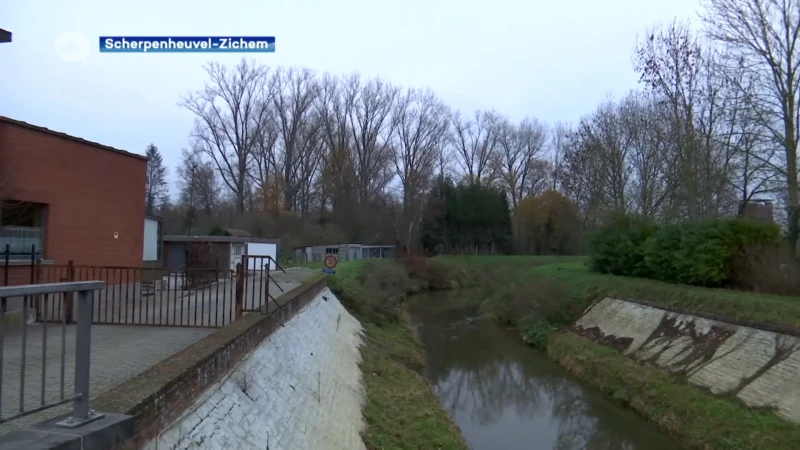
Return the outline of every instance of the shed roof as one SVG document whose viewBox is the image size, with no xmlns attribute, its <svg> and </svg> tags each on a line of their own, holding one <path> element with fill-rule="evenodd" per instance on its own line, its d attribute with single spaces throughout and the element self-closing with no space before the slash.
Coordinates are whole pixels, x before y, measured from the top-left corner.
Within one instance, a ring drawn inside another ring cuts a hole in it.
<svg viewBox="0 0 800 450">
<path fill-rule="evenodd" d="M 166 235 L 162 238 L 164 242 L 208 242 L 231 243 L 245 243 L 250 241 L 248 237 L 225 236 L 212 236 L 202 235 L 198 236 L 176 235 Z"/>
<path fill-rule="evenodd" d="M 247 231 L 238 229 L 225 229 L 224 231 L 226 236 L 245 237 L 249 237 L 250 235 Z"/>
<path fill-rule="evenodd" d="M 0 122 L 9 124 L 29 129 L 35 131 L 70 140 L 101 149 L 114 152 L 126 156 L 146 161 L 147 159 L 145 156 L 119 149 L 81 138 L 64 133 L 48 129 L 44 127 L 38 126 L 4 116 L 0 116 Z"/>
</svg>

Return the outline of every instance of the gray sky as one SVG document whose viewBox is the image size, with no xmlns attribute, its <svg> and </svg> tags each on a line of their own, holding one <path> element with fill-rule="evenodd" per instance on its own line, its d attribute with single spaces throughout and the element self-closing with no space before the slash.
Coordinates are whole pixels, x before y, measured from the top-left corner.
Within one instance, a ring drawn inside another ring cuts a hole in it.
<svg viewBox="0 0 800 450">
<path fill-rule="evenodd" d="M 557 121 L 575 122 L 609 95 L 621 95 L 638 84 L 630 62 L 635 39 L 654 24 L 695 18 L 699 0 L 575 0 L 571 1 L 471 0 L 410 0 L 403 2 L 297 0 L 278 2 L 273 0 L 225 2 L 190 0 L 142 0 L 135 2 L 88 0 L 10 0 L 0 3 L 0 27 L 13 32 L 13 44 L 0 44 L 0 114 L 141 154 L 151 141 L 162 150 L 172 176 L 182 148 L 187 148 L 193 116 L 177 105 L 180 96 L 204 85 L 203 63 L 210 60 L 235 63 L 242 55 L 200 54 L 99 54 L 97 36 L 243 35 L 276 36 L 276 53 L 254 56 L 267 64 L 304 67 L 319 71 L 379 76 L 402 86 L 431 87 L 452 107 L 465 112 L 493 108 L 517 121 L 528 114 L 551 123 Z M 57 38 L 68 32 L 78 32 L 90 38 L 90 51 L 85 62 L 65 62 L 56 52 Z"/>
</svg>

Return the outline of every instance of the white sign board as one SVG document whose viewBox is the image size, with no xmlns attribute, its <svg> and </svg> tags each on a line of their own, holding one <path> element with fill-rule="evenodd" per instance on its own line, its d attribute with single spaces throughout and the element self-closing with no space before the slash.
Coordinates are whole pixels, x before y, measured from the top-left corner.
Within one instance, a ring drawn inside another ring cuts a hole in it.
<svg viewBox="0 0 800 450">
<path fill-rule="evenodd" d="M 270 261 L 270 270 L 276 270 L 277 268 L 274 261 L 277 259 L 277 245 L 270 243 L 247 243 L 247 255 L 254 256 L 270 256 L 274 259 Z M 262 270 L 262 266 L 267 263 L 267 258 L 254 258 L 248 258 L 248 271 L 255 271 Z"/>
</svg>

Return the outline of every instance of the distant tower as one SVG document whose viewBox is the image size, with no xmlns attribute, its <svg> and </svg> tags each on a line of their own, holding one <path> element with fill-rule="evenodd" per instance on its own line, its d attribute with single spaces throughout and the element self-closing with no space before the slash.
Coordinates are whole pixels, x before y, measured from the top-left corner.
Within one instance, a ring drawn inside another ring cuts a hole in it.
<svg viewBox="0 0 800 450">
<path fill-rule="evenodd" d="M 756 199 L 740 201 L 739 212 L 739 216 L 742 217 L 766 222 L 770 223 L 774 223 L 773 202 L 770 200 Z"/>
</svg>

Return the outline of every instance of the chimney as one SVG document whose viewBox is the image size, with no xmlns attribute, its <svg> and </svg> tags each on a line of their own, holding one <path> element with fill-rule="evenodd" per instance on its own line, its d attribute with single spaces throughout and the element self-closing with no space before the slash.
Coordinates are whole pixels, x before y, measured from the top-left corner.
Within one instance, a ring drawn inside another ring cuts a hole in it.
<svg viewBox="0 0 800 450">
<path fill-rule="evenodd" d="M 745 200 L 740 203 L 739 210 L 739 216 L 743 218 L 747 218 L 774 224 L 773 202 L 769 200 L 751 199 L 752 200 Z"/>
</svg>

